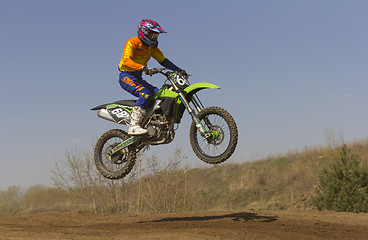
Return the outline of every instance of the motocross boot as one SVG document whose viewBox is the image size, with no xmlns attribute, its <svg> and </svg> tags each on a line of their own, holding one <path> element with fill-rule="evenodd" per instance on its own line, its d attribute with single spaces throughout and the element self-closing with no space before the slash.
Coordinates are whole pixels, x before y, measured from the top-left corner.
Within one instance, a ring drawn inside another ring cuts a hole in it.
<svg viewBox="0 0 368 240">
<path fill-rule="evenodd" d="M 148 133 L 146 132 L 148 131 L 140 126 L 140 125 L 146 113 L 146 110 L 138 106 L 134 106 L 131 115 L 131 119 L 130 126 L 128 132 L 129 135 L 140 135 Z"/>
</svg>

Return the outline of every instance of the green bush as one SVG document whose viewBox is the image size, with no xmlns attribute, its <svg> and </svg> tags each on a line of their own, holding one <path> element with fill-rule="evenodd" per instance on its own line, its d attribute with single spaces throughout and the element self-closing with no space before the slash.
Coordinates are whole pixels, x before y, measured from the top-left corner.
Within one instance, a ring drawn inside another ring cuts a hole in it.
<svg viewBox="0 0 368 240">
<path fill-rule="evenodd" d="M 20 210 L 19 211 L 21 195 L 20 187 L 14 186 L 10 186 L 7 191 L 0 192 L 0 217 L 4 217 L 18 214 Z"/>
<path fill-rule="evenodd" d="M 366 166 L 360 166 L 361 160 L 355 155 L 350 154 L 350 151 L 345 144 L 341 149 L 340 156 L 332 165 L 330 170 L 324 169 L 320 172 L 319 183 L 316 189 L 316 195 L 313 200 L 313 201 L 318 210 L 328 210 L 352 212 L 368 212 L 368 170 Z"/>
</svg>

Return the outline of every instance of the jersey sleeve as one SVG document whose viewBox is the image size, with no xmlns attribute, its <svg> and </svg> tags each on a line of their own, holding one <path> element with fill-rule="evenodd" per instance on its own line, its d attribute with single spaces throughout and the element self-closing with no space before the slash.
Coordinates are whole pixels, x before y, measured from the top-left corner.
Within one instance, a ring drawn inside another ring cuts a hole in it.
<svg viewBox="0 0 368 240">
<path fill-rule="evenodd" d="M 168 59 L 164 57 L 162 51 L 158 48 L 157 47 L 153 53 L 152 57 L 157 60 L 160 64 L 161 65 L 164 67 L 171 69 L 175 71 L 179 70 L 179 67 L 178 67 Z"/>
<path fill-rule="evenodd" d="M 168 68 L 174 71 L 178 71 L 180 68 L 178 67 L 168 59 L 166 57 L 164 61 L 160 63 L 163 67 Z"/>
<path fill-rule="evenodd" d="M 160 63 L 162 63 L 165 59 L 165 58 L 161 50 L 157 47 L 158 48 L 155 48 L 153 53 L 152 56 L 154 59 Z"/>
<path fill-rule="evenodd" d="M 122 65 L 123 65 L 134 70 L 142 70 L 140 69 L 144 66 L 141 64 L 137 63 L 134 61 L 132 59 L 134 51 L 137 46 L 130 40 L 128 40 L 124 48 L 124 51 L 122 59 Z"/>
</svg>

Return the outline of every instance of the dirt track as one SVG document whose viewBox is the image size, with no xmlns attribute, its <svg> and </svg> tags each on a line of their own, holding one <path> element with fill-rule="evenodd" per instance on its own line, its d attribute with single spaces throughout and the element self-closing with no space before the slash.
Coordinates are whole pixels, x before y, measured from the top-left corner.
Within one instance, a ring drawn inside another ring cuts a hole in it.
<svg viewBox="0 0 368 240">
<path fill-rule="evenodd" d="M 102 216 L 87 212 L 47 213 L 18 217 L 0 218 L 0 240 L 27 239 L 49 240 L 54 239 L 147 239 L 186 239 L 190 240 L 197 239 L 313 239 L 368 239 L 368 214 L 339 213 L 331 212 L 305 211 L 294 212 L 288 211 L 239 211 L 235 212 L 199 212 L 180 214 L 166 214 L 142 216 L 113 215 L 109 216 Z"/>
</svg>

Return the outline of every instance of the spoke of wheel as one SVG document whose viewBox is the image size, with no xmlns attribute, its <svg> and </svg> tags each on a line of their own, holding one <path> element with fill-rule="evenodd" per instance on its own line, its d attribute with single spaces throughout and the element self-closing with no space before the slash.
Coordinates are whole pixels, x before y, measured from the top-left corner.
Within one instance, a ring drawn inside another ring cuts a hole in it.
<svg viewBox="0 0 368 240">
<path fill-rule="evenodd" d="M 230 144 L 230 140 L 229 136 L 231 132 L 229 127 L 226 121 L 220 116 L 216 114 L 212 114 L 212 115 L 205 116 L 202 120 L 202 124 L 208 128 L 208 130 L 218 131 L 221 136 L 220 135 L 218 139 L 212 140 L 215 142 L 219 139 L 220 139 L 221 143 L 218 144 L 210 143 L 207 139 L 203 138 L 199 132 L 197 132 L 197 141 L 198 145 L 202 152 L 211 157 L 215 157 L 222 154 L 227 148 Z"/>
<path fill-rule="evenodd" d="M 123 139 L 116 137 L 114 138 L 112 138 L 105 142 L 104 147 L 103 145 L 102 152 L 103 164 L 104 166 L 108 171 L 115 172 L 123 168 L 124 164 L 115 164 L 111 162 L 107 155 L 107 152 L 111 146 L 112 146 L 116 143 L 120 143 Z"/>
</svg>

